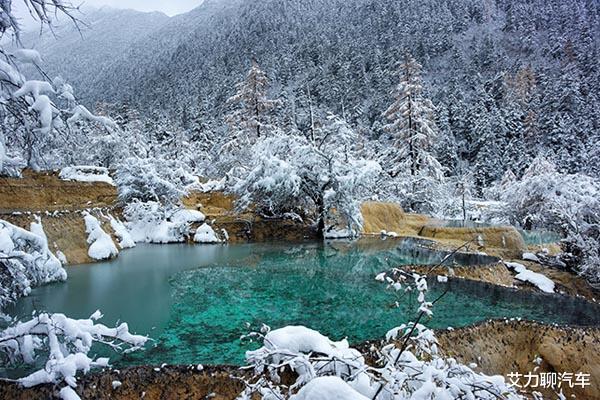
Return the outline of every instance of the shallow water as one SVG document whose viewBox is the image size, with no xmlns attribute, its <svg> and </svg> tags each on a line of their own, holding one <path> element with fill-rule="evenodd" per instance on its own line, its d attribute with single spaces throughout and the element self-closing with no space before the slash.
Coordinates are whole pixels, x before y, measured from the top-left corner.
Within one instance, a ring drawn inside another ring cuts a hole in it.
<svg viewBox="0 0 600 400">
<path fill-rule="evenodd" d="M 353 342 L 382 337 L 388 330 L 415 317 L 415 299 L 412 293 L 392 293 L 374 279 L 376 274 L 393 266 L 411 264 L 437 264 L 444 255 L 423 248 L 413 241 L 371 239 L 352 243 L 263 244 L 202 246 L 183 245 L 143 246 L 123 252 L 118 259 L 109 262 L 68 268 L 69 281 L 36 289 L 8 312 L 13 315 L 28 315 L 35 308 L 82 318 L 87 317 L 99 308 L 104 314 L 103 323 L 111 326 L 119 320 L 128 322 L 132 331 L 150 335 L 156 342 L 149 349 L 117 361 L 115 365 L 177 363 L 242 363 L 244 351 L 250 348 L 239 341 L 240 336 L 264 323 L 275 328 L 291 324 L 304 324 L 336 339 L 347 337 Z M 599 323 L 597 309 L 579 312 L 584 307 L 576 301 L 566 303 L 557 296 L 541 296 L 483 284 L 451 282 L 449 293 L 434 307 L 434 317 L 425 323 L 433 328 L 458 327 L 491 318 L 518 317 L 549 322 L 586 324 Z M 430 298 L 438 295 L 445 287 L 432 280 Z M 489 259 L 462 258 L 461 263 L 478 264 Z M 392 307 L 397 300 L 400 308 Z"/>
</svg>

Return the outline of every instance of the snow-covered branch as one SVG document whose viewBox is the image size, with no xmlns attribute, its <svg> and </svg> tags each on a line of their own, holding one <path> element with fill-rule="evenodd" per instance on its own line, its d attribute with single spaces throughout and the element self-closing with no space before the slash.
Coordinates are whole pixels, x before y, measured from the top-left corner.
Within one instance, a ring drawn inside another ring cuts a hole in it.
<svg viewBox="0 0 600 400">
<path fill-rule="evenodd" d="M 147 341 L 147 337 L 130 333 L 128 325 L 123 323 L 113 329 L 96 322 L 103 316 L 98 310 L 87 319 L 73 319 L 61 314 L 52 314 L 42 313 L 25 322 L 17 322 L 0 333 L 0 356 L 7 362 L 14 365 L 25 364 L 33 364 L 38 356 L 43 353 L 47 354 L 44 368 L 17 380 L 25 387 L 30 387 L 46 383 L 52 383 L 59 384 L 64 382 L 74 389 L 77 385 L 76 375 L 80 372 L 87 373 L 93 367 L 108 367 L 109 358 L 91 358 L 87 356 L 95 343 L 106 346 L 119 353 L 125 353 L 135 351 L 142 348 Z"/>
</svg>

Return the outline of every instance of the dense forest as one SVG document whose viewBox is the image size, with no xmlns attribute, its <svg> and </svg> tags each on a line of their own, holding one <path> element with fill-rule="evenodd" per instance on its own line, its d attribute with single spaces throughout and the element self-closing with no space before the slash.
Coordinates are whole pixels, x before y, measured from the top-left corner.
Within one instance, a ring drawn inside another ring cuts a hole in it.
<svg viewBox="0 0 600 400">
<path fill-rule="evenodd" d="M 472 171 L 478 188 L 487 187 L 510 169 L 519 178 L 535 156 L 542 154 L 555 163 L 560 172 L 597 175 L 599 130 L 598 65 L 599 4 L 595 1 L 412 1 L 400 3 L 376 0 L 328 1 L 276 1 L 248 2 L 228 1 L 208 1 L 189 13 L 169 19 L 152 14 L 122 23 L 119 10 L 101 10 L 90 32 L 83 31 L 84 41 L 70 26 L 65 34 L 74 44 L 40 49 L 51 73 L 62 74 L 77 90 L 81 99 L 90 109 L 104 102 L 120 104 L 170 126 L 178 125 L 189 138 L 201 134 L 212 145 L 224 135 L 223 121 L 234 86 L 246 72 L 253 57 L 272 80 L 268 95 L 283 101 L 277 112 L 278 124 L 307 133 L 312 123 L 323 124 L 329 112 L 340 116 L 368 140 L 385 136 L 383 113 L 392 99 L 391 93 L 398 80 L 398 64 L 409 53 L 423 66 L 424 91 L 435 107 L 435 119 L 443 139 L 436 142 L 437 155 L 449 176 Z M 127 41 L 114 50 L 114 41 L 103 31 L 122 32 Z M 83 54 L 99 54 L 97 61 L 83 65 Z M 135 31 L 136 22 L 147 29 Z"/>
</svg>

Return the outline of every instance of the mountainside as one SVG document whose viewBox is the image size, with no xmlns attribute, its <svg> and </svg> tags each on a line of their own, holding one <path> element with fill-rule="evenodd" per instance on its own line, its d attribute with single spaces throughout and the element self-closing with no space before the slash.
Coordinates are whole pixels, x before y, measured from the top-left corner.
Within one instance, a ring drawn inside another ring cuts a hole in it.
<svg viewBox="0 0 600 400">
<path fill-rule="evenodd" d="M 222 128 L 226 99 L 234 93 L 234 85 L 243 78 L 254 56 L 272 81 L 272 96 L 282 98 L 285 105 L 279 116 L 281 123 L 307 131 L 309 100 L 320 119 L 330 112 L 341 115 L 366 135 L 379 137 L 384 119 L 380 116 L 391 102 L 390 91 L 398 81 L 396 65 L 409 52 L 422 64 L 427 93 L 437 108 L 437 122 L 448 140 L 441 144 L 440 161 L 454 173 L 463 161 L 478 165 L 478 182 L 482 187 L 500 178 L 509 166 L 519 176 L 534 156 L 545 152 L 565 172 L 583 171 L 597 176 L 597 162 L 582 162 L 598 159 L 600 92 L 599 88 L 598 49 L 600 3 L 596 0 L 577 0 L 566 3 L 560 0 L 484 0 L 410 0 L 396 3 L 386 0 L 268 0 L 264 1 L 224 0 L 207 2 L 188 13 L 168 19 L 160 15 L 144 15 L 146 28 L 137 30 L 126 13 L 97 21 L 98 32 L 110 31 L 113 36 L 96 35 L 86 43 L 74 39 L 49 50 L 53 55 L 44 55 L 52 71 L 63 70 L 87 105 L 102 101 L 125 102 L 147 114 L 164 114 L 175 123 L 185 125 L 184 116 L 196 115 L 214 131 Z M 80 48 L 91 52 L 88 59 L 78 57 Z M 148 24 L 146 18 L 156 18 L 156 22 Z M 110 42 L 120 37 L 116 47 Z"/>
<path fill-rule="evenodd" d="M 122 54 L 133 44 L 150 33 L 164 25 L 170 18 L 165 14 L 158 12 L 147 13 L 130 10 L 123 10 L 104 7 L 98 9 L 84 9 L 81 15 L 76 15 L 82 22 L 79 27 L 80 31 L 69 21 L 65 20 L 61 26 L 54 32 L 55 36 L 50 32 L 45 32 L 41 37 L 37 31 L 24 35 L 23 40 L 25 47 L 39 49 L 44 61 L 44 70 L 51 76 L 61 75 L 76 87 L 76 94 L 82 101 L 95 100 L 86 98 L 86 94 L 91 92 L 80 89 L 96 87 L 115 63 L 116 56 Z"/>
</svg>

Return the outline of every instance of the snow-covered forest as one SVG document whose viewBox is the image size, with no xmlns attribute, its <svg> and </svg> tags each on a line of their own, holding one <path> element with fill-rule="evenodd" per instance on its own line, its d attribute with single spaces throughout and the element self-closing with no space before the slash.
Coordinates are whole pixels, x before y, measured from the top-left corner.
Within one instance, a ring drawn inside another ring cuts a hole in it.
<svg viewBox="0 0 600 400">
<path fill-rule="evenodd" d="M 82 7 L 58 0 L 0 0 L 0 177 L 19 180 L 27 170 L 42 173 L 57 171 L 61 180 L 104 184 L 116 187 L 119 199 L 109 210 L 81 209 L 90 260 L 108 260 L 139 243 L 227 243 L 230 235 L 200 209 L 187 208 L 182 200 L 194 193 L 218 192 L 235 198 L 233 213 L 252 213 L 266 220 L 288 220 L 311 227 L 319 239 L 359 238 L 365 231 L 364 202 L 398 203 L 405 212 L 468 224 L 509 225 L 525 230 L 545 229 L 561 236 L 560 253 L 549 257 L 547 248 L 523 258 L 543 264 L 548 260 L 596 289 L 600 288 L 600 2 L 592 0 L 404 0 L 306 0 L 207 0 L 188 13 L 170 17 L 158 12 Z M 390 332 L 387 340 L 403 343 L 400 349 L 389 344 L 378 353 L 382 367 L 368 366 L 361 353 L 310 330 L 291 327 L 249 335 L 264 342 L 264 347 L 246 355 L 258 374 L 268 372 L 272 380 L 247 381 L 241 399 L 259 393 L 266 399 L 338 399 L 521 398 L 504 381 L 487 377 L 437 353 L 435 335 L 416 320 Z M 105 358 L 88 358 L 94 342 L 125 353 L 142 348 L 148 338 L 131 334 L 126 323 L 113 329 L 97 323 L 101 313 L 80 320 L 41 311 L 26 322 L 12 321 L 0 335 L 0 351 L 8 362 L 33 363 L 35 353 L 47 347 L 49 358 L 46 368 L 18 381 L 28 387 L 47 382 L 66 384 L 60 394 L 64 399 L 77 398 L 75 373 L 109 365 Z M 66 257 L 46 235 L 42 219 L 36 214 L 28 230 L 0 217 L 0 311 L 41 284 L 67 280 Z M 432 313 L 425 275 L 398 270 L 378 277 L 391 288 L 418 292 L 419 319 Z M 505 263 L 543 291 L 554 293 L 554 285 L 519 263 Z M 35 31 L 25 31 L 12 3 L 20 1 L 39 25 Z M 278 369 L 289 366 L 299 377 L 289 388 L 277 381 Z M 397 237 L 398 233 L 381 230 L 382 237 Z M 482 242 L 481 235 L 466 242 Z"/>
</svg>

